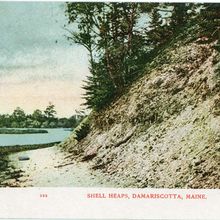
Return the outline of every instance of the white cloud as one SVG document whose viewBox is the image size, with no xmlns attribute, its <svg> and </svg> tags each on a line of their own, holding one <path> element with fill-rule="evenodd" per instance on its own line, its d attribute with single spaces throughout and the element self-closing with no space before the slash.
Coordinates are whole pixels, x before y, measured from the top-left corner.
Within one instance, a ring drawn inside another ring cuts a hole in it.
<svg viewBox="0 0 220 220">
<path fill-rule="evenodd" d="M 72 115 L 73 109 L 77 109 L 82 102 L 81 95 L 83 92 L 81 88 L 82 82 L 89 73 L 87 53 L 85 49 L 77 45 L 71 46 L 64 36 L 64 31 L 62 27 L 66 21 L 64 14 L 63 3 L 51 3 L 45 2 L 41 3 L 19 2 L 0 2 L 0 27 L 1 31 L 0 40 L 0 99 L 1 113 L 11 112 L 15 107 L 19 106 L 28 112 L 32 112 L 35 108 L 43 108 L 51 101 L 56 105 L 59 115 Z"/>
<path fill-rule="evenodd" d="M 9 59 L 6 59 L 3 55 L 0 61 L 0 66 L 2 65 L 0 71 L 1 83 L 30 83 L 31 81 L 52 80 L 58 80 L 56 79 L 65 80 L 74 80 L 79 81 L 85 79 L 85 77 L 89 72 L 88 68 L 88 64 L 86 52 L 83 48 L 74 46 L 76 47 L 60 47 L 49 49 L 39 49 L 33 50 L 28 53 L 24 53 L 20 51 L 16 53 Z"/>
</svg>

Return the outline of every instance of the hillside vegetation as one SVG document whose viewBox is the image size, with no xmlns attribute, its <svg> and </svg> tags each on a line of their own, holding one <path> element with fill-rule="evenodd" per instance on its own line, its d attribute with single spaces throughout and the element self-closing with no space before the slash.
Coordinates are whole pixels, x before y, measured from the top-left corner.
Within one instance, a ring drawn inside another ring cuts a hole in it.
<svg viewBox="0 0 220 220">
<path fill-rule="evenodd" d="M 175 188 L 220 188 L 220 65 L 218 47 L 218 38 L 213 38 L 200 34 L 201 27 L 195 23 L 181 27 L 176 34 L 158 50 L 151 62 L 146 61 L 144 74 L 127 87 L 121 95 L 116 97 L 112 103 L 98 111 L 94 111 L 83 121 L 70 138 L 60 145 L 62 149 L 71 153 L 72 160 L 84 161 L 89 163 L 91 169 L 100 169 L 105 175 L 106 179 L 113 180 L 121 187 L 152 187 Z M 82 134 L 80 138 L 78 133 Z"/>
</svg>

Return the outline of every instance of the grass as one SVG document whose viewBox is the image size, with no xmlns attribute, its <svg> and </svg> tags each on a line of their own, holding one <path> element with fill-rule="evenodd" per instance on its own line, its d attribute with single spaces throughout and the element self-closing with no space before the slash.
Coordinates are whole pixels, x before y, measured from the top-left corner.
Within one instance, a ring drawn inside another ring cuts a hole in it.
<svg viewBox="0 0 220 220">
<path fill-rule="evenodd" d="M 44 133 L 48 133 L 48 131 L 47 130 L 37 129 L 13 129 L 1 128 L 0 130 L 0 134 L 31 134 Z"/>
</svg>

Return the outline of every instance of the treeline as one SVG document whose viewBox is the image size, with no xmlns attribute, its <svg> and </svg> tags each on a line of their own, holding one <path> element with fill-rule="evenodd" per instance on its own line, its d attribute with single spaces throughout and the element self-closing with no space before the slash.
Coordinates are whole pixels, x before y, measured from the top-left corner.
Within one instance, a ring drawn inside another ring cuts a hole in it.
<svg viewBox="0 0 220 220">
<path fill-rule="evenodd" d="M 97 110 L 101 109 L 107 105 L 117 96 L 122 94 L 127 86 L 145 71 L 146 63 L 150 62 L 157 53 L 162 48 L 179 32 L 186 26 L 198 24 L 200 27 L 201 36 L 205 36 L 212 40 L 220 38 L 219 34 L 220 24 L 219 20 L 220 16 L 220 4 L 211 3 L 207 4 L 181 3 L 114 3 L 108 2 L 84 3 L 70 2 L 66 4 L 66 14 L 69 24 L 66 28 L 69 33 L 68 39 L 73 42 L 84 46 L 88 51 L 90 59 L 90 74 L 84 84 L 86 105 L 90 108 Z"/>
<path fill-rule="evenodd" d="M 75 115 L 72 116 L 68 118 L 60 118 L 56 117 L 57 111 L 56 113 L 55 107 L 54 105 L 50 103 L 46 108 L 44 111 L 37 109 L 31 114 L 26 114 L 22 108 L 18 107 L 14 110 L 12 114 L 4 114 L 0 115 L 0 127 L 5 128 L 75 128 L 80 122 L 84 117 L 84 113 L 83 112 L 79 112 Z"/>
</svg>

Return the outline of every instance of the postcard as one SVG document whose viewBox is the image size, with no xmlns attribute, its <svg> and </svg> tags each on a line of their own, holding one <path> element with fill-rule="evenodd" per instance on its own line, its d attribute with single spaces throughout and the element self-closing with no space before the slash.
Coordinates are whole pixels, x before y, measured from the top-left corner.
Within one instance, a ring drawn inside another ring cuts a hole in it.
<svg viewBox="0 0 220 220">
<path fill-rule="evenodd" d="M 220 219 L 220 53 L 220 3 L 189 2 L 103 1 L 38 2 L 32 1 L 22 2 L 0 1 L 0 188 L 0 219 Z"/>
</svg>

